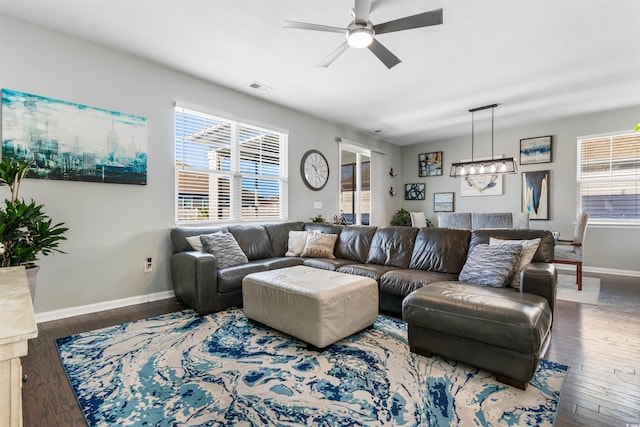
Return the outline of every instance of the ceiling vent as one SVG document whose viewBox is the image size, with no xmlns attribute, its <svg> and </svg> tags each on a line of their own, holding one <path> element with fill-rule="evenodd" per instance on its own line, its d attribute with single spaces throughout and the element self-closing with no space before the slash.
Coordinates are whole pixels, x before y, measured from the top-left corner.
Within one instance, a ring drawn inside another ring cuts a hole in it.
<svg viewBox="0 0 640 427">
<path fill-rule="evenodd" d="M 255 82 L 250 83 L 249 86 L 250 88 L 263 92 L 268 92 L 272 90 L 272 88 L 263 84 L 259 83 L 254 81 Z"/>
</svg>

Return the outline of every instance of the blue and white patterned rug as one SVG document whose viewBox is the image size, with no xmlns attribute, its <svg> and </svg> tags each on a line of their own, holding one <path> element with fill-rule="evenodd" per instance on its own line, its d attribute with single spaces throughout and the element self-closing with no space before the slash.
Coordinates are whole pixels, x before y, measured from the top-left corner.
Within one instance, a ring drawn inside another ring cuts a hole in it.
<svg viewBox="0 0 640 427">
<path fill-rule="evenodd" d="M 202 317 L 189 310 L 58 339 L 57 344 L 62 363 L 88 424 L 92 426 L 332 426 L 443 426 L 554 425 L 559 398 L 568 370 L 566 366 L 543 360 L 526 392 L 498 383 L 490 373 L 436 357 L 429 358 L 409 353 L 406 337 L 406 325 L 400 321 L 380 316 L 374 326 L 341 341 L 320 353 L 307 349 L 306 344 L 287 335 L 247 320 L 241 310 L 233 309 Z"/>
</svg>

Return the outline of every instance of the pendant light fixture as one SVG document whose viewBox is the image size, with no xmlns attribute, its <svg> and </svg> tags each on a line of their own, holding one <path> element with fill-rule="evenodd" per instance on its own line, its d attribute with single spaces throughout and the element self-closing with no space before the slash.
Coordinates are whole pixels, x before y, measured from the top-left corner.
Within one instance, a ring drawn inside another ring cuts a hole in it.
<svg viewBox="0 0 640 427">
<path fill-rule="evenodd" d="M 450 172 L 450 177 L 460 177 L 492 174 L 498 174 L 517 173 L 517 162 L 514 157 L 504 158 L 494 158 L 494 110 L 499 104 L 492 104 L 490 105 L 474 108 L 469 110 L 472 114 L 472 120 L 471 161 L 453 163 Z M 491 160 L 474 160 L 474 112 L 490 109 L 492 113 L 491 120 Z"/>
</svg>

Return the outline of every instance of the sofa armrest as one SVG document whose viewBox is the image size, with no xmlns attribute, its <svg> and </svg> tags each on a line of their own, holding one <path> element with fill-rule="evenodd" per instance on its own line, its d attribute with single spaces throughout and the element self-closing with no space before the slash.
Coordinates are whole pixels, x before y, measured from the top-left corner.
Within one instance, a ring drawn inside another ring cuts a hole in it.
<svg viewBox="0 0 640 427">
<path fill-rule="evenodd" d="M 521 292 L 535 294 L 546 298 L 553 315 L 555 309 L 555 305 L 557 288 L 557 271 L 555 267 L 552 263 L 537 262 L 528 264 L 521 272 Z"/>
<path fill-rule="evenodd" d="M 215 258 L 212 254 L 193 251 L 174 253 L 170 261 L 173 286 L 177 299 L 196 310 L 201 315 L 205 315 L 215 311 L 219 311 L 217 297 L 217 262 Z"/>
</svg>

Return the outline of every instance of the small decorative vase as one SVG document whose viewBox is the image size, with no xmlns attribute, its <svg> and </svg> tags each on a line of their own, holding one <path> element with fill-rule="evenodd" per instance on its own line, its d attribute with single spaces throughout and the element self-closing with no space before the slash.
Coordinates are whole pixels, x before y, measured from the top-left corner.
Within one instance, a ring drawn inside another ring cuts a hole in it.
<svg viewBox="0 0 640 427">
<path fill-rule="evenodd" d="M 26 268 L 26 273 L 30 291 L 32 302 L 33 304 L 35 298 L 36 278 L 37 274 L 40 268 L 39 266 L 34 266 L 32 267 Z"/>
</svg>

